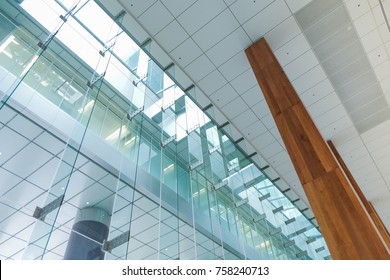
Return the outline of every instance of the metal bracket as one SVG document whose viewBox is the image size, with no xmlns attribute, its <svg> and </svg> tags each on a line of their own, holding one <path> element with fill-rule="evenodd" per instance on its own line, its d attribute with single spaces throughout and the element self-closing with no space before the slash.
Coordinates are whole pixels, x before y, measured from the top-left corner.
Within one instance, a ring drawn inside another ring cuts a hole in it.
<svg viewBox="0 0 390 280">
<path fill-rule="evenodd" d="M 162 107 L 161 108 L 162 111 L 164 112 L 169 108 L 175 104 L 175 101 L 171 101 L 171 102 L 167 104 Z"/>
<path fill-rule="evenodd" d="M 103 57 L 104 57 L 106 52 L 112 48 L 115 44 L 115 42 L 111 44 L 112 45 L 107 46 L 106 45 L 104 49 L 99 51 L 99 54 Z"/>
<path fill-rule="evenodd" d="M 295 240 L 291 240 L 283 244 L 283 247 L 286 248 L 287 248 L 291 246 L 295 245 Z"/>
<path fill-rule="evenodd" d="M 221 147 L 222 146 L 218 145 L 214 147 L 209 150 L 209 154 L 211 154 L 216 151 L 220 149 Z"/>
<path fill-rule="evenodd" d="M 297 220 L 294 218 L 292 218 L 285 221 L 286 226 L 287 225 Z"/>
<path fill-rule="evenodd" d="M 126 11 L 125 10 L 121 10 L 123 11 L 119 12 L 117 16 L 116 15 L 114 19 L 117 23 L 126 13 Z"/>
<path fill-rule="evenodd" d="M 271 166 L 267 165 L 265 166 L 261 168 L 260 167 L 260 171 L 263 171 L 269 168 Z"/>
<path fill-rule="evenodd" d="M 176 139 L 176 135 L 177 134 L 173 135 L 170 137 L 166 139 L 160 143 L 161 147 L 163 148 L 170 143 Z"/>
<path fill-rule="evenodd" d="M 251 158 L 256 155 L 257 155 L 257 152 L 253 152 L 253 153 L 247 156 L 247 158 Z"/>
<path fill-rule="evenodd" d="M 137 85 L 148 77 L 148 74 L 146 74 L 144 75 L 138 79 L 134 81 L 133 82 L 134 87 L 135 86 L 139 86 Z"/>
<path fill-rule="evenodd" d="M 318 253 L 326 249 L 325 248 L 323 245 L 322 247 L 320 247 L 316 249 L 315 250 L 316 253 Z"/>
<path fill-rule="evenodd" d="M 209 105 L 205 106 L 202 110 L 203 112 L 206 111 L 212 107 L 213 107 L 213 104 L 210 103 Z"/>
<path fill-rule="evenodd" d="M 273 183 L 274 183 L 280 180 L 282 178 L 278 177 L 270 181 Z"/>
<path fill-rule="evenodd" d="M 135 86 L 139 86 L 137 85 L 142 81 L 147 78 L 147 74 L 146 74 L 142 76 L 138 79 L 133 81 L 133 85 Z"/>
<path fill-rule="evenodd" d="M 45 43 L 42 43 L 41 41 L 37 43 L 37 46 L 43 50 L 43 51 L 46 50 L 47 47 Z"/>
<path fill-rule="evenodd" d="M 235 207 L 238 208 L 243 205 L 249 202 L 248 198 L 244 198 L 246 199 L 243 199 L 235 203 Z"/>
<path fill-rule="evenodd" d="M 92 89 L 95 83 L 104 78 L 104 77 L 106 73 L 107 72 L 103 72 L 103 73 L 96 77 L 92 77 L 94 78 L 92 80 L 87 82 L 87 86 Z"/>
<path fill-rule="evenodd" d="M 235 164 L 231 166 L 228 166 L 228 170 L 229 172 L 237 169 L 238 167 L 239 169 L 239 164 Z"/>
<path fill-rule="evenodd" d="M 130 239 L 130 231 L 127 231 L 109 241 L 104 241 L 103 243 L 103 247 L 102 247 L 104 251 L 110 252 L 117 247 L 129 241 Z"/>
<path fill-rule="evenodd" d="M 260 199 L 258 200 L 262 201 L 270 197 L 271 195 L 272 194 L 268 193 L 264 195 L 258 198 Z"/>
<path fill-rule="evenodd" d="M 47 214 L 48 214 L 57 208 L 63 203 L 64 195 L 62 195 L 57 198 L 42 208 L 36 206 L 36 209 L 34 210 L 33 217 L 39 220 L 44 221 L 45 218 Z"/>
<path fill-rule="evenodd" d="M 271 231 L 269 231 L 269 233 L 272 237 L 273 236 L 281 232 L 282 230 L 280 227 L 275 229 Z"/>
<path fill-rule="evenodd" d="M 130 114 L 128 112 L 127 116 L 130 121 L 137 115 L 143 111 L 144 110 L 144 106 L 139 107 L 136 111 L 135 111 Z"/>
<path fill-rule="evenodd" d="M 316 241 L 316 237 L 311 237 L 305 242 L 308 244 L 312 243 L 312 242 Z"/>
<path fill-rule="evenodd" d="M 296 236 L 297 235 L 301 234 L 307 231 L 309 229 L 307 228 L 303 228 L 295 232 Z"/>
<path fill-rule="evenodd" d="M 271 211 L 275 214 L 283 210 L 285 208 L 282 206 L 279 207 L 274 209 Z"/>
<path fill-rule="evenodd" d="M 193 170 L 203 164 L 203 162 L 204 161 L 200 160 L 194 163 L 189 166 L 190 170 Z"/>
<path fill-rule="evenodd" d="M 228 125 L 229 125 L 229 122 L 228 121 L 218 126 L 217 127 L 218 130 L 223 128 Z"/>
<path fill-rule="evenodd" d="M 192 132 L 196 130 L 196 129 L 200 127 L 199 123 L 198 125 L 197 123 L 196 125 L 187 130 L 186 131 L 186 132 L 188 135 Z"/>
<path fill-rule="evenodd" d="M 238 139 L 239 140 L 234 141 L 235 146 L 236 145 L 243 141 L 245 139 L 242 137 Z"/>
<path fill-rule="evenodd" d="M 215 185 L 213 185 L 214 192 L 215 191 L 219 189 L 228 184 L 228 181 L 226 180 L 224 181 L 222 181 Z"/>
<path fill-rule="evenodd" d="M 307 250 L 303 251 L 297 254 L 296 255 L 297 258 L 301 258 L 307 255 L 307 251 L 305 251 Z"/>
<path fill-rule="evenodd" d="M 255 223 L 263 220 L 266 218 L 266 214 L 261 214 L 253 218 L 253 220 Z"/>
<path fill-rule="evenodd" d="M 165 67 L 164 67 L 163 71 L 165 72 L 174 66 L 174 63 L 173 62 L 171 63 Z"/>
</svg>

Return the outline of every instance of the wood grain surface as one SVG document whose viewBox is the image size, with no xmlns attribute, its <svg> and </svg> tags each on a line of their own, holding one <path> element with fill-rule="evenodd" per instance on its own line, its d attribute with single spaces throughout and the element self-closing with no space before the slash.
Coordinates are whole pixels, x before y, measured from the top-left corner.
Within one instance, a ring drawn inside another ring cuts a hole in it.
<svg viewBox="0 0 390 280">
<path fill-rule="evenodd" d="M 308 113 L 264 38 L 262 38 L 245 51 L 258 82 L 272 114 L 308 199 L 332 256 L 335 259 L 390 259 L 389 252 L 386 245 L 375 227 L 338 163 Z"/>
</svg>

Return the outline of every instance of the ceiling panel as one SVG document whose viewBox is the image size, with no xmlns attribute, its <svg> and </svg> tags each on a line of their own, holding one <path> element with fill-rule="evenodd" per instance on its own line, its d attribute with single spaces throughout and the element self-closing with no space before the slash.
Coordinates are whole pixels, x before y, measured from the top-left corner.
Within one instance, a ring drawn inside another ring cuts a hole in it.
<svg viewBox="0 0 390 280">
<path fill-rule="evenodd" d="M 325 73 L 321 65 L 317 65 L 309 71 L 299 77 L 293 81 L 291 81 L 292 84 L 298 94 L 301 94 L 308 90 L 327 78 Z"/>
<path fill-rule="evenodd" d="M 226 80 L 218 70 L 215 70 L 198 82 L 200 88 L 208 95 L 210 95 L 228 83 L 227 82 Z"/>
<path fill-rule="evenodd" d="M 354 96 L 354 98 L 347 99 L 347 100 L 343 102 L 344 107 L 350 112 L 352 112 L 358 109 L 359 108 L 364 106 L 378 98 L 383 100 L 385 99 L 380 88 L 379 84 L 373 84 L 373 85 L 359 93 Z"/>
<path fill-rule="evenodd" d="M 241 114 L 236 117 L 232 120 L 235 125 L 240 128 L 240 130 L 245 128 L 249 126 L 258 120 L 257 116 L 250 110 L 246 110 Z"/>
<path fill-rule="evenodd" d="M 171 14 L 160 1 L 157 1 L 150 7 L 138 18 L 141 23 L 150 34 L 154 36 L 155 35 L 170 23 L 174 19 L 172 15 Z"/>
<path fill-rule="evenodd" d="M 141 43 L 143 42 L 149 37 L 147 33 L 132 16 L 128 14 L 125 14 L 122 20 L 122 24 L 125 29 L 130 30 L 131 30 L 131 34 Z M 128 11 L 128 9 L 125 10 Z"/>
<path fill-rule="evenodd" d="M 273 0 L 254 1 L 252 0 L 239 0 L 230 6 L 230 9 L 234 14 L 238 21 L 242 24 L 246 22 L 273 2 Z"/>
<path fill-rule="evenodd" d="M 312 1 L 313 0 L 285 0 L 287 4 L 292 12 L 293 13 L 294 13 L 300 10 L 306 5 Z"/>
<path fill-rule="evenodd" d="M 306 52 L 310 49 L 310 47 L 304 35 L 302 33 L 297 36 L 281 47 L 274 52 L 276 57 L 277 58 L 279 63 L 282 67 L 286 65 L 298 57 Z"/>
<path fill-rule="evenodd" d="M 208 0 L 199 0 L 191 6 L 182 13 L 177 19 L 187 32 L 191 35 L 197 31 L 225 9 L 226 9 L 226 4 L 221 0 L 210 1 Z M 196 20 L 192 19 L 196 18 Z"/>
<path fill-rule="evenodd" d="M 342 5 L 342 2 L 338 0 L 330 0 L 326 1 L 311 1 L 309 6 L 307 5 L 296 13 L 296 17 L 297 21 L 304 31 L 320 21 L 323 17 L 334 10 L 338 7 Z"/>
<path fill-rule="evenodd" d="M 263 149 L 276 140 L 273 135 L 269 132 L 265 132 L 265 133 L 258 136 L 251 141 L 258 150 L 262 151 Z"/>
<path fill-rule="evenodd" d="M 354 21 L 355 26 L 357 27 L 356 30 L 359 36 L 362 37 L 370 32 L 376 28 L 376 23 L 373 15 L 371 11 L 369 11 L 362 16 L 355 20 Z"/>
<path fill-rule="evenodd" d="M 313 68 L 318 65 L 318 61 L 315 55 L 312 50 L 310 50 L 305 53 L 284 67 L 284 70 L 286 74 L 291 81 L 295 80 L 297 78 Z"/>
<path fill-rule="evenodd" d="M 221 65 L 218 69 L 221 73 L 227 80 L 231 80 L 235 78 L 250 68 L 249 62 L 248 61 L 244 52 L 239 52 L 227 61 Z"/>
<path fill-rule="evenodd" d="M 264 100 L 264 96 L 260 88 L 256 82 L 256 85 L 251 88 L 242 94 L 241 95 L 241 96 L 243 99 L 248 105 L 249 106 L 253 106 L 251 105 L 256 104 Z"/>
<path fill-rule="evenodd" d="M 267 158 L 270 158 L 275 155 L 283 151 L 285 149 L 276 141 L 267 146 L 262 150 L 261 154 Z"/>
<path fill-rule="evenodd" d="M 45 149 L 54 155 L 56 155 L 61 152 L 64 148 L 65 144 L 45 131 L 44 133 L 40 134 L 35 140 L 34 138 L 34 143 Z"/>
<path fill-rule="evenodd" d="M 381 64 L 387 60 L 389 59 L 389 57 L 386 48 L 382 45 L 369 53 L 368 56 L 372 66 L 375 67 L 380 64 Z"/>
<path fill-rule="evenodd" d="M 237 116 L 243 112 L 248 109 L 248 105 L 245 103 L 241 97 L 237 97 L 236 99 L 222 107 L 222 108 L 227 116 L 231 119 L 233 119 Z"/>
<path fill-rule="evenodd" d="M 44 131 L 21 115 L 18 115 L 9 122 L 8 126 L 13 128 L 14 130 L 24 134 L 22 135 L 32 140 L 33 139 L 43 132 Z"/>
<path fill-rule="evenodd" d="M 163 29 L 155 36 L 156 39 L 162 47 L 166 52 L 170 52 L 183 42 L 189 37 L 188 35 L 185 31 L 179 24 L 176 20 L 173 20 Z"/>
<path fill-rule="evenodd" d="M 52 155 L 38 146 L 33 143 L 30 143 L 18 153 L 3 165 L 3 167 L 9 170 L 13 170 L 17 175 L 24 178 L 31 174 L 32 172 L 36 170 L 51 159 Z"/>
<path fill-rule="evenodd" d="M 361 39 L 362 44 L 366 51 L 367 52 L 369 52 L 378 47 L 382 44 L 382 39 L 380 34 L 378 30 L 376 29 L 374 29 L 363 37 Z"/>
<path fill-rule="evenodd" d="M 239 24 L 229 9 L 226 9 L 191 36 L 203 51 L 206 51 L 216 44 L 228 35 L 239 26 Z"/>
<path fill-rule="evenodd" d="M 250 45 L 251 41 L 245 31 L 240 27 L 235 30 L 221 41 L 206 52 L 206 54 L 214 64 L 217 68 L 227 61 Z"/>
<path fill-rule="evenodd" d="M 10 172 L 2 168 L 0 168 L 0 174 L 1 182 L 2 182 L 0 186 L 0 197 L 5 193 L 11 189 L 23 179 Z"/>
<path fill-rule="evenodd" d="M 366 119 L 360 122 L 355 125 L 357 129 L 360 133 L 363 133 L 371 129 L 381 123 L 385 121 L 390 119 L 390 111 L 389 107 L 384 109 L 376 112 L 371 115 Z"/>
<path fill-rule="evenodd" d="M 352 20 L 354 20 L 360 17 L 372 9 L 368 1 L 366 0 L 350 0 L 346 2 L 346 5 L 349 11 Z"/>
<path fill-rule="evenodd" d="M 238 127 L 240 127 L 240 130 L 245 138 L 249 140 L 252 140 L 260 135 L 264 134 L 267 130 L 266 128 L 261 122 L 257 121 L 253 123 L 252 123 L 249 125 L 244 127 L 242 123 L 239 125 L 237 124 Z M 249 110 L 248 110 L 248 111 L 252 112 Z M 246 121 L 246 122 L 250 123 L 247 121 Z"/>
<path fill-rule="evenodd" d="M 326 127 L 332 123 L 336 122 L 342 118 L 343 117 L 347 116 L 347 114 L 343 106 L 341 104 L 334 107 L 325 113 L 314 119 L 314 121 L 318 129 L 322 130 L 321 129 Z"/>
<path fill-rule="evenodd" d="M 6 106 L 4 106 L 0 111 L 0 123 L 5 124 L 9 122 L 10 120 L 16 116 L 16 113 L 12 110 L 10 109 Z M 1 129 L 1 125 L 0 127 Z"/>
<path fill-rule="evenodd" d="M 3 127 L 0 131 L 0 139 L 3 139 L 0 143 L 0 165 L 2 164 L 11 158 L 14 154 L 20 150 L 30 142 L 25 138 L 21 136 L 17 133 L 7 127 Z"/>
<path fill-rule="evenodd" d="M 274 119 L 272 115 L 271 114 L 267 114 L 265 117 L 261 118 L 261 122 L 268 128 L 266 129 L 270 129 L 276 126 L 275 120 Z"/>
<path fill-rule="evenodd" d="M 269 108 L 265 100 L 263 100 L 258 103 L 254 104 L 251 108 L 253 111 L 258 117 L 260 119 L 269 114 L 270 112 Z"/>
<path fill-rule="evenodd" d="M 14 205 L 14 207 L 21 207 L 25 205 L 40 195 L 44 193 L 44 191 L 36 186 L 32 184 L 27 181 L 24 180 L 21 182 L 6 193 L 4 194 L 4 198 L 9 201 L 11 202 L 10 205 Z"/>
<path fill-rule="evenodd" d="M 241 95 L 257 85 L 258 85 L 256 78 L 253 73 L 252 69 L 249 69 L 234 79 L 229 82 L 232 86 L 237 92 L 237 93 Z"/>
<path fill-rule="evenodd" d="M 390 74 L 390 61 L 386 61 L 378 65 L 374 68 L 376 74 L 379 80 L 381 80 L 389 76 Z"/>
<path fill-rule="evenodd" d="M 185 68 L 186 73 L 196 82 L 197 82 L 206 76 L 211 72 L 215 70 L 215 67 L 209 59 L 205 54 L 203 54 L 200 56 L 192 62 L 186 67 Z"/>
<path fill-rule="evenodd" d="M 316 119 L 315 118 L 328 111 L 334 107 L 340 104 L 340 100 L 335 92 L 329 94 L 315 103 L 311 105 L 307 108 L 312 118 Z"/>
<path fill-rule="evenodd" d="M 85 174 L 86 174 L 91 178 L 92 178 L 97 181 L 101 179 L 107 175 L 108 174 L 107 171 L 106 171 L 94 163 L 90 161 L 87 162 L 87 163 L 82 166 L 82 167 L 78 169 Z"/>
<path fill-rule="evenodd" d="M 136 17 L 138 17 L 157 1 L 158 0 L 150 0 L 138 1 L 134 1 L 118 0 L 124 7 L 126 7 L 129 12 Z"/>
<path fill-rule="evenodd" d="M 285 20 L 278 25 L 267 33 L 264 36 L 272 50 L 276 50 L 300 34 L 301 34 L 301 30 L 293 16 L 290 16 Z"/>
<path fill-rule="evenodd" d="M 176 48 L 170 53 L 174 59 L 176 63 L 183 67 L 187 66 L 190 63 L 195 59 L 201 55 L 202 53 L 201 49 L 196 45 L 192 38 L 189 38 L 186 40 Z"/>
<path fill-rule="evenodd" d="M 305 106 L 309 106 L 320 100 L 325 97 L 334 92 L 333 87 L 329 81 L 329 80 L 325 79 L 313 87 L 303 93 L 300 97 Z"/>
<path fill-rule="evenodd" d="M 198 0 L 179 0 L 181 1 L 173 0 L 160 0 L 164 5 L 164 6 L 168 8 L 168 9 L 173 15 L 175 17 L 179 16 L 182 13 L 187 9 L 194 3 Z"/>
<path fill-rule="evenodd" d="M 256 41 L 273 28 L 286 19 L 292 15 L 289 9 L 284 0 L 277 0 L 272 3 L 245 23 L 243 26 L 245 30 L 250 37 L 252 41 Z"/>
</svg>

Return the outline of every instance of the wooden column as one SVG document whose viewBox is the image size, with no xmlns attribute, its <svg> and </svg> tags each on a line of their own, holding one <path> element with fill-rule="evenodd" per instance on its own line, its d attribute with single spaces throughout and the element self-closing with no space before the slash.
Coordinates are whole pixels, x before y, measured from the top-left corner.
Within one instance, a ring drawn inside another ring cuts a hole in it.
<svg viewBox="0 0 390 280">
<path fill-rule="evenodd" d="M 245 51 L 255 75 L 264 95 L 303 187 L 318 222 L 331 254 L 334 259 L 390 259 L 389 253 L 374 227 L 371 221 L 329 148 L 316 127 L 264 38 L 262 38 Z"/>
<path fill-rule="evenodd" d="M 373 206 L 366 198 L 354 178 L 352 174 L 349 170 L 347 166 L 338 152 L 335 146 L 331 140 L 328 140 L 327 142 L 329 146 L 337 161 L 343 170 L 350 183 L 363 205 L 363 206 L 369 215 L 382 238 L 386 244 L 388 250 L 390 247 L 390 237 L 388 232 L 386 228 Z"/>
</svg>

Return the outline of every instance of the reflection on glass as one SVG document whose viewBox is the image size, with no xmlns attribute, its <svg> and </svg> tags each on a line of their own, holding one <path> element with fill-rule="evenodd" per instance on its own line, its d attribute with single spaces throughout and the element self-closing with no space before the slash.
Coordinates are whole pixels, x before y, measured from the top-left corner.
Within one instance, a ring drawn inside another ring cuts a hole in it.
<svg viewBox="0 0 390 280">
<path fill-rule="evenodd" d="M 102 88 L 88 87 L 86 73 L 99 72 L 104 70 L 93 67 L 102 61 L 109 62 L 98 52 L 108 47 L 103 44 L 111 31 L 104 26 L 112 25 L 112 20 L 103 13 L 94 1 L 80 1 L 84 3 L 74 18 L 68 20 L 58 35 L 58 40 L 67 47 L 67 52 L 81 62 L 79 69 L 75 69 L 54 50 L 49 47 L 34 65 L 24 83 L 47 100 L 50 105 L 61 109 L 62 113 L 85 126 L 89 134 L 93 135 L 98 149 L 90 151 L 89 155 L 106 174 L 107 179 L 88 185 L 91 190 L 100 187 L 108 193 L 97 202 L 109 209 L 111 220 L 108 240 L 130 231 L 130 239 L 116 248 L 106 252 L 105 259 L 214 259 L 223 258 L 230 259 L 245 258 L 296 259 L 298 254 L 306 250 L 309 254 L 302 258 L 320 258 L 326 256 L 327 250 L 318 255 L 313 249 L 325 245 L 321 234 L 297 208 L 246 156 L 213 121 L 209 119 L 192 100 L 123 32 L 118 35 L 117 42 L 109 51 L 115 54 L 107 67 Z M 17 76 L 26 68 L 26 64 L 34 55 L 33 42 L 27 40 L 18 29 L 3 40 L 0 49 L 0 64 L 10 76 Z M 26 0 L 22 7 L 46 27 L 50 27 L 34 7 L 31 0 Z M 65 6 L 52 5 L 48 19 L 70 9 L 72 1 L 58 1 Z M 80 207 L 81 200 L 68 200 L 60 207 Z M 61 211 L 59 217 L 52 217 L 53 223 L 64 218 L 69 213 L 76 214 L 76 208 L 69 212 Z M 104 18 L 99 23 L 91 14 L 104 14 Z M 91 178 L 93 168 L 81 171 Z M 73 186 L 66 193 L 76 192 L 77 188 Z M 315 236 L 316 241 L 306 242 Z M 295 244 L 286 246 L 293 239 Z M 303 227 L 308 229 L 297 234 Z M 294 218 L 294 223 L 285 223 Z M 91 120 L 87 121 L 92 111 Z M 95 100 L 99 89 L 99 97 Z"/>
</svg>

